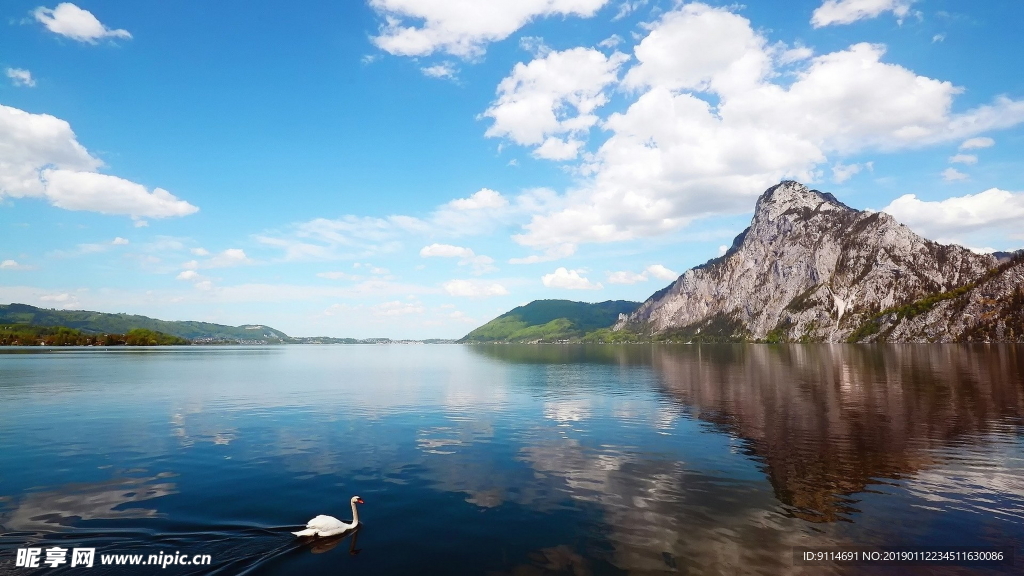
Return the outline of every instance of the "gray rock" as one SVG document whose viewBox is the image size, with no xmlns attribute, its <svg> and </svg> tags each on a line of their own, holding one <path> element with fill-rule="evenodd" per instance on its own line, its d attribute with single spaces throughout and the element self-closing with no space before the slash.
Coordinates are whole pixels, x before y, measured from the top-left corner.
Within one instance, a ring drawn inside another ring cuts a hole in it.
<svg viewBox="0 0 1024 576">
<path fill-rule="evenodd" d="M 925 297 L 976 282 L 997 265 L 996 257 L 976 253 L 957 245 L 944 245 L 924 239 L 886 213 L 853 210 L 829 194 L 809 189 L 798 182 L 785 181 L 767 190 L 758 200 L 750 227 L 740 234 L 726 254 L 685 272 L 676 281 L 647 300 L 635 312 L 615 323 L 614 330 L 628 329 L 648 336 L 672 337 L 683 340 L 733 340 L 846 341 L 868 321 L 877 321 L 880 312 L 909 304 Z M 899 340 L 906 333 L 893 329 L 891 335 Z"/>
</svg>

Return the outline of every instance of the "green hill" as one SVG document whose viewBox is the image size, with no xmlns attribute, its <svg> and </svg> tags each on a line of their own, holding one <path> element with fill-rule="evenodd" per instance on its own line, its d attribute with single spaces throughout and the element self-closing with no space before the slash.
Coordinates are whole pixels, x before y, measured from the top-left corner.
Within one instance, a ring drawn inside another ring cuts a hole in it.
<svg viewBox="0 0 1024 576">
<path fill-rule="evenodd" d="M 62 326 L 75 329 L 88 334 L 127 334 L 133 330 L 144 329 L 195 341 L 228 341 L 276 343 L 291 340 L 286 334 L 272 328 L 260 325 L 245 325 L 236 327 L 195 321 L 165 321 L 137 315 L 103 313 L 90 311 L 45 309 L 23 304 L 0 305 L 0 325 Z"/>
<path fill-rule="evenodd" d="M 609 301 L 598 303 L 589 303 L 564 300 L 538 300 L 523 306 L 517 307 L 467 334 L 460 342 L 466 343 L 555 341 L 580 339 L 587 333 L 613 325 L 621 313 L 628 314 L 634 311 L 641 303 L 628 301 Z"/>
</svg>

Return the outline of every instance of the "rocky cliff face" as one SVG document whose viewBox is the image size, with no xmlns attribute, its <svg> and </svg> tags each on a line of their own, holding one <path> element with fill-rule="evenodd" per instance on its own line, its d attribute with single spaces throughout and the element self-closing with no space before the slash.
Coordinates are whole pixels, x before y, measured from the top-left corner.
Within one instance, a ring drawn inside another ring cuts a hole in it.
<svg viewBox="0 0 1024 576">
<path fill-rule="evenodd" d="M 889 311 L 869 320 L 860 330 L 867 335 L 857 340 L 900 342 L 1024 342 L 1024 257 L 1019 256 L 986 274 L 982 279 L 953 292 L 936 296 L 900 310 Z"/>
<path fill-rule="evenodd" d="M 846 206 L 830 194 L 814 191 L 796 182 L 785 181 L 767 190 L 758 200 L 750 227 L 738 236 L 727 254 L 684 273 L 671 285 L 651 297 L 634 313 L 619 318 L 614 330 L 629 329 L 646 335 L 705 341 L 742 339 L 835 342 L 856 339 L 879 338 L 881 312 L 911 304 L 927 296 L 950 291 L 978 281 L 997 265 L 996 257 L 977 254 L 960 246 L 939 244 L 922 238 L 885 213 L 859 211 Z M 903 338 L 914 329 L 908 325 L 900 331 L 887 325 L 893 338 Z M 870 321 L 879 326 L 877 331 L 863 328 Z"/>
</svg>

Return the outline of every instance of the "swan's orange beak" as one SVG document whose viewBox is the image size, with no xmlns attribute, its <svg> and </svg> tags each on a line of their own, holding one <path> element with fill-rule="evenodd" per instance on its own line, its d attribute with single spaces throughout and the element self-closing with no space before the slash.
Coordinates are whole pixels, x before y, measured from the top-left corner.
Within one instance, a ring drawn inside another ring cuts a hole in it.
<svg viewBox="0 0 1024 576">
<path fill-rule="evenodd" d="M 355 501 L 359 504 L 365 504 L 364 500 L 361 498 L 359 498 Z"/>
</svg>

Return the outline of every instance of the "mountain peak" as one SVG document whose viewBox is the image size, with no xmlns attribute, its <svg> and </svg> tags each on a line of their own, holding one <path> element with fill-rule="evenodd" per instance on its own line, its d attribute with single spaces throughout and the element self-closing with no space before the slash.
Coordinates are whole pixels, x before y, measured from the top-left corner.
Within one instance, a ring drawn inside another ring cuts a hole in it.
<svg viewBox="0 0 1024 576">
<path fill-rule="evenodd" d="M 994 257 L 975 254 L 962 247 L 940 245 L 920 237 L 885 214 L 849 208 L 830 194 L 820 192 L 793 181 L 783 181 L 765 191 L 759 198 L 750 227 L 738 237 L 726 255 L 685 272 L 675 283 L 655 294 L 615 327 L 688 340 L 742 339 L 836 341 L 886 337 L 871 332 L 881 311 L 902 309 L 920 300 L 978 281 L 997 263 Z"/>
<path fill-rule="evenodd" d="M 758 199 L 755 210 L 755 220 L 763 218 L 772 221 L 780 215 L 792 210 L 808 209 L 813 210 L 834 210 L 839 209 L 850 210 L 850 208 L 835 198 L 832 194 L 810 189 L 798 182 L 790 180 L 785 180 L 766 190 Z"/>
</svg>

